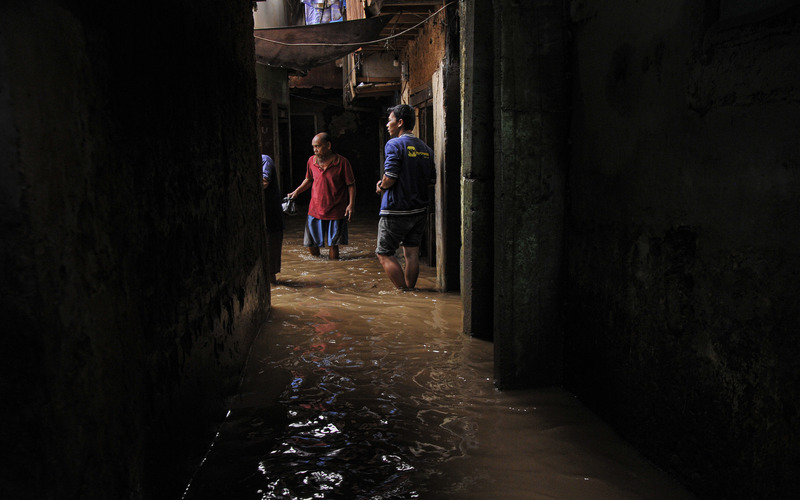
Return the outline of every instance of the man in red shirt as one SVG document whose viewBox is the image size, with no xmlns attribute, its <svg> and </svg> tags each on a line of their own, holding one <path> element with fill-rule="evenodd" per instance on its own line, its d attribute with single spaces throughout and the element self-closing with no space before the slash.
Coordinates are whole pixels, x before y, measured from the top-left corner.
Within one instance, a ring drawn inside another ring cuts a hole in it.
<svg viewBox="0 0 800 500">
<path fill-rule="evenodd" d="M 325 246 L 325 239 L 329 247 L 329 258 L 336 261 L 339 257 L 339 245 L 348 245 L 348 232 L 347 223 L 353 215 L 356 191 L 352 167 L 346 158 L 332 151 L 332 142 L 329 134 L 324 132 L 316 135 L 311 142 L 315 154 L 308 159 L 305 179 L 288 197 L 293 198 L 310 188 L 312 189 L 307 222 L 305 227 L 304 246 L 309 247 L 311 255 L 320 256 L 320 247 Z"/>
</svg>

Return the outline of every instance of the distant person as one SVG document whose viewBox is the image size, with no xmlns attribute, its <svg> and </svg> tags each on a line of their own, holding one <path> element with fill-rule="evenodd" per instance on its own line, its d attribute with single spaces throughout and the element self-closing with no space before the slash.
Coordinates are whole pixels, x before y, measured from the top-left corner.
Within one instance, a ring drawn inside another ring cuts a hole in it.
<svg viewBox="0 0 800 500">
<path fill-rule="evenodd" d="M 293 198 L 311 187 L 312 191 L 304 237 L 304 246 L 308 247 L 311 255 L 319 256 L 321 247 L 325 246 L 326 242 L 329 247 L 329 259 L 334 260 L 339 259 L 339 246 L 348 244 L 348 222 L 353 214 L 356 192 L 354 174 L 349 161 L 344 157 L 332 151 L 332 143 L 329 133 L 318 133 L 312 140 L 314 155 L 308 159 L 305 179 L 288 197 Z"/>
<path fill-rule="evenodd" d="M 276 275 L 281 271 L 281 253 L 284 227 L 284 216 L 282 211 L 280 190 L 273 160 L 270 156 L 262 154 L 262 185 L 264 192 L 264 211 L 267 233 L 267 242 L 269 254 L 269 270 L 270 282 L 274 284 L 277 280 Z"/>
<path fill-rule="evenodd" d="M 391 138 L 385 146 L 384 176 L 376 185 L 376 192 L 382 196 L 376 254 L 391 282 L 399 289 L 407 290 L 415 287 L 419 273 L 419 248 L 426 225 L 429 200 L 429 186 L 435 182 L 435 170 L 433 160 L 433 151 L 420 139 L 411 133 L 415 125 L 415 111 L 410 105 L 401 104 L 388 109 L 389 117 L 386 127 Z M 404 248 L 405 270 L 401 266 L 395 254 L 400 245 Z"/>
</svg>

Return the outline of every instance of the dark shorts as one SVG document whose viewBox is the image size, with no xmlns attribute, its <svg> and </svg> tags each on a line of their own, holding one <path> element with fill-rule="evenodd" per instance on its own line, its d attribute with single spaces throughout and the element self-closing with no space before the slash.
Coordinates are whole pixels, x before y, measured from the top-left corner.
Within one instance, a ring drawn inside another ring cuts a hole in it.
<svg viewBox="0 0 800 500">
<path fill-rule="evenodd" d="M 324 247 L 327 241 L 328 246 L 348 245 L 348 228 L 346 219 L 334 220 L 320 220 L 308 215 L 304 236 L 304 246 L 311 247 Z"/>
<path fill-rule="evenodd" d="M 409 247 L 419 247 L 421 243 L 425 228 L 427 219 L 427 213 L 422 214 L 394 216 L 381 216 L 378 227 L 378 233 L 376 253 L 383 255 L 393 255 L 400 246 Z"/>
</svg>

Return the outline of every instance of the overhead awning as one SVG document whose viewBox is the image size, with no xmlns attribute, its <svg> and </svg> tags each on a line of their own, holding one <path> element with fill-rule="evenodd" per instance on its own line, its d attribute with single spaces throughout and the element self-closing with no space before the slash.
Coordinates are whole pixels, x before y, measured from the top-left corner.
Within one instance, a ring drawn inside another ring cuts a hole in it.
<svg viewBox="0 0 800 500">
<path fill-rule="evenodd" d="M 312 25 L 258 29 L 254 30 L 256 63 L 302 71 L 336 60 L 356 50 L 365 43 L 376 40 L 384 27 L 394 15 L 390 14 L 364 19 Z"/>
</svg>

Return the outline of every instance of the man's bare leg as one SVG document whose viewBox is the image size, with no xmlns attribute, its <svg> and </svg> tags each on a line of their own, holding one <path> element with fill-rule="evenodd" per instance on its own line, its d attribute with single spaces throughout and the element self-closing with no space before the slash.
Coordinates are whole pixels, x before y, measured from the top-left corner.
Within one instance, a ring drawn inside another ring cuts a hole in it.
<svg viewBox="0 0 800 500">
<path fill-rule="evenodd" d="M 337 245 L 331 245 L 329 249 L 329 259 L 332 260 L 338 260 L 339 258 L 339 246 Z"/>
<path fill-rule="evenodd" d="M 406 289 L 405 279 L 402 267 L 401 267 L 397 258 L 392 255 L 386 255 L 376 254 L 384 270 L 391 281 L 398 289 Z"/>
<path fill-rule="evenodd" d="M 308 247 L 311 255 L 314 256 L 318 256 L 320 255 L 320 251 L 319 247 L 310 246 L 312 247 Z"/>
<path fill-rule="evenodd" d="M 403 247 L 405 262 L 404 282 L 406 287 L 410 289 L 415 288 L 419 273 L 419 247 Z"/>
</svg>

